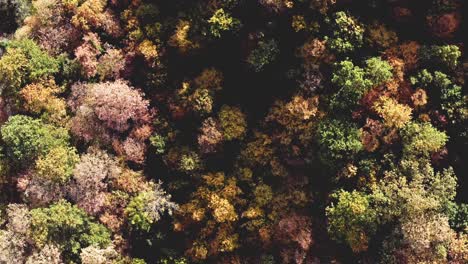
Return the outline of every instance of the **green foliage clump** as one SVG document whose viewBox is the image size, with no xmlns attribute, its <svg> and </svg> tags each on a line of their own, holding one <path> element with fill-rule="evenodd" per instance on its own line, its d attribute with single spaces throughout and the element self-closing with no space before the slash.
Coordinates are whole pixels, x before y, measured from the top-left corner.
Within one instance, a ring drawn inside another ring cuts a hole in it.
<svg viewBox="0 0 468 264">
<path fill-rule="evenodd" d="M 234 18 L 228 13 L 224 11 L 224 9 L 220 8 L 222 9 L 218 9 L 208 21 L 210 25 L 210 31 L 212 35 L 218 38 L 222 37 L 221 36 L 221 33 L 227 31 L 233 31 L 238 29 L 241 25 L 240 21 L 238 19 Z"/>
<path fill-rule="evenodd" d="M 247 62 L 252 68 L 255 72 L 259 72 L 263 70 L 265 66 L 271 63 L 275 60 L 279 53 L 279 49 L 277 41 L 273 39 L 268 40 L 263 40 L 259 41 L 258 46 L 251 52 L 247 58 Z"/>
<path fill-rule="evenodd" d="M 442 72 L 438 71 L 431 73 L 427 69 L 423 69 L 416 75 L 411 77 L 410 80 L 413 85 L 418 85 L 432 88 L 436 89 L 440 91 L 440 105 L 442 110 L 447 114 L 450 119 L 450 123 L 457 123 L 468 118 L 468 110 L 466 102 L 467 100 L 466 96 L 463 94 L 463 90 L 461 86 L 453 83 L 453 82 L 448 75 Z"/>
<path fill-rule="evenodd" d="M 464 203 L 462 203 L 458 204 L 454 202 L 450 202 L 448 207 L 447 214 L 449 217 L 449 222 L 451 227 L 455 230 L 461 232 L 468 233 L 468 204 Z"/>
<path fill-rule="evenodd" d="M 363 146 L 361 142 L 361 131 L 352 123 L 335 119 L 326 119 L 320 123 L 317 129 L 317 141 L 320 149 L 319 154 L 321 161 L 332 166 L 336 166 L 337 162 L 341 162 L 353 157 L 363 149 Z"/>
<path fill-rule="evenodd" d="M 369 59 L 364 63 L 366 63 L 365 74 L 367 79 L 368 79 L 372 82 L 372 86 L 377 86 L 382 84 L 391 79 L 393 75 L 392 71 L 393 69 L 391 65 L 386 61 L 385 61 L 378 57 L 374 57 Z"/>
<path fill-rule="evenodd" d="M 141 192 L 136 196 L 132 198 L 125 210 L 125 212 L 132 226 L 139 230 L 148 231 L 150 230 L 153 224 L 160 220 L 163 213 L 167 211 L 171 215 L 174 210 L 178 208 L 176 204 L 170 201 L 171 195 L 167 194 L 162 188 L 160 183 L 158 183 L 153 190 Z"/>
<path fill-rule="evenodd" d="M 70 259 L 78 256 L 81 249 L 91 245 L 101 247 L 105 247 L 110 244 L 110 233 L 103 225 L 95 223 L 84 211 L 66 201 L 62 200 L 46 208 L 37 208 L 31 210 L 31 235 L 35 243 L 40 246 L 50 243 L 58 245 L 64 253 L 64 257 Z"/>
<path fill-rule="evenodd" d="M 409 155 L 422 155 L 426 156 L 433 152 L 440 150 L 446 143 L 449 137 L 444 132 L 440 131 L 435 128 L 429 123 L 409 122 L 400 132 L 402 138 L 403 150 L 404 154 Z"/>
<path fill-rule="evenodd" d="M 1 135 L 6 147 L 6 152 L 14 161 L 22 163 L 26 161 L 26 163 L 39 156 L 43 155 L 47 155 L 50 150 L 56 147 L 60 147 L 67 146 L 70 139 L 68 132 L 66 129 L 43 123 L 41 120 L 21 115 L 16 115 L 9 118 L 8 122 L 1 127 Z"/>
<path fill-rule="evenodd" d="M 153 147 L 154 147 L 157 154 L 163 154 L 166 150 L 166 141 L 164 137 L 158 134 L 154 134 L 154 135 L 150 137 L 150 142 Z"/>
<path fill-rule="evenodd" d="M 348 244 L 354 252 L 360 252 L 366 250 L 368 246 L 369 238 L 375 232 L 377 225 L 377 213 L 370 207 L 371 200 L 370 196 L 356 191 L 350 192 L 341 190 L 333 194 L 332 193 L 332 198 L 337 200 L 336 204 L 332 204 L 326 208 L 326 213 L 328 220 L 328 230 L 331 237 L 338 241 Z"/>
<path fill-rule="evenodd" d="M 341 11 L 334 14 L 332 23 L 333 35 L 327 39 L 327 44 L 330 49 L 339 53 L 343 53 L 350 52 L 362 46 L 364 38 L 364 29 L 361 25 L 358 20 L 345 12 Z"/>
<path fill-rule="evenodd" d="M 332 75 L 331 81 L 338 90 L 332 97 L 330 101 L 330 106 L 331 110 L 344 110 L 351 109 L 356 106 L 361 98 L 372 85 L 372 81 L 366 78 L 366 70 L 354 65 L 352 61 L 346 60 L 336 64 L 336 68 Z M 382 73 L 376 72 L 368 73 L 372 74 L 381 75 L 375 78 L 383 78 Z M 368 71 L 371 72 L 370 68 Z"/>
<path fill-rule="evenodd" d="M 461 56 L 461 52 L 458 46 L 452 45 L 448 45 L 440 46 L 432 45 L 434 46 L 425 47 L 421 49 L 421 55 L 422 59 L 428 63 L 433 63 L 451 69 L 455 69 L 459 63 L 459 60 Z"/>
<path fill-rule="evenodd" d="M 6 43 L 6 52 L 4 56 L 0 58 L 0 83 L 0 87 L 2 91 L 6 89 L 10 93 L 15 94 L 21 87 L 27 83 L 36 81 L 45 76 L 51 75 L 58 72 L 59 68 L 59 64 L 57 60 L 49 55 L 44 51 L 32 40 L 28 39 L 22 40 L 15 40 Z"/>
</svg>

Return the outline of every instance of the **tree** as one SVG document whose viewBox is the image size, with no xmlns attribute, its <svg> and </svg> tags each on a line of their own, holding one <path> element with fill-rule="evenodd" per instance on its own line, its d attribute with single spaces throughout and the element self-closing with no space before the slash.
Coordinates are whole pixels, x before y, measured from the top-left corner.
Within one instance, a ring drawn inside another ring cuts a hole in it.
<svg viewBox="0 0 468 264">
<path fill-rule="evenodd" d="M 28 237 L 27 237 L 30 226 L 31 220 L 29 209 L 25 205 L 17 204 L 10 204 L 7 208 L 7 218 L 8 222 L 6 226 L 6 230 L 0 230 L 0 262 L 9 263 L 24 262 L 26 256 L 27 242 Z"/>
<path fill-rule="evenodd" d="M 234 18 L 228 13 L 224 11 L 225 10 L 221 8 L 221 9 L 216 10 L 212 17 L 207 21 L 210 25 L 210 31 L 213 36 L 218 38 L 221 37 L 221 33 L 227 31 L 234 31 L 238 29 L 241 25 L 240 21 L 238 19 Z"/>
<path fill-rule="evenodd" d="M 3 74 L 0 77 L 0 88 L 7 89 L 8 93 L 15 95 L 22 86 L 28 83 L 36 81 L 43 77 L 49 76 L 57 73 L 59 69 L 58 61 L 42 50 L 33 40 L 26 39 L 7 42 L 7 47 L 5 55 L 0 58 L 0 70 Z"/>
<path fill-rule="evenodd" d="M 42 114 L 42 118 L 45 120 L 49 120 L 55 123 L 59 123 L 64 120 L 67 115 L 66 108 L 66 103 L 63 99 L 58 97 L 61 91 L 60 87 L 58 87 L 53 79 L 45 80 L 39 82 L 26 85 L 25 87 L 21 89 L 20 94 L 22 98 L 25 102 L 24 108 L 32 113 L 40 115 Z"/>
<path fill-rule="evenodd" d="M 161 186 L 161 181 L 160 183 L 155 184 L 150 191 L 141 192 L 132 199 L 125 210 L 125 212 L 132 226 L 141 230 L 149 231 L 154 223 L 160 220 L 160 219 L 165 211 L 170 215 L 179 208 L 174 202 L 170 201 L 171 195 L 166 193 Z"/>
<path fill-rule="evenodd" d="M 246 132 L 247 126 L 244 113 L 243 114 L 240 108 L 223 105 L 218 115 L 219 117 L 219 122 L 225 139 L 229 141 L 236 139 L 242 139 Z"/>
<path fill-rule="evenodd" d="M 212 118 L 208 118 L 203 122 L 200 135 L 198 137 L 198 142 L 201 153 L 209 153 L 214 152 L 218 149 L 224 138 L 224 137 L 219 124 L 216 120 Z"/>
<path fill-rule="evenodd" d="M 346 13 L 341 11 L 334 14 L 332 23 L 333 35 L 327 39 L 327 43 L 329 48 L 337 52 L 342 53 L 350 52 L 362 46 L 364 37 L 364 29 L 357 20 L 357 19 Z"/>
<path fill-rule="evenodd" d="M 280 51 L 277 41 L 273 39 L 268 40 L 260 40 L 257 47 L 251 51 L 246 60 L 249 65 L 250 65 L 255 72 L 259 72 L 263 70 L 266 66 L 274 61 L 277 57 Z"/>
<path fill-rule="evenodd" d="M 331 237 L 338 241 L 344 242 L 348 244 L 354 252 L 359 252 L 367 250 L 369 241 L 371 237 L 376 230 L 377 224 L 377 217 L 376 213 L 371 206 L 371 197 L 365 194 L 356 191 L 350 192 L 340 190 L 332 195 L 332 198 L 337 200 L 336 204 L 333 203 L 325 209 L 328 220 L 328 230 Z"/>
<path fill-rule="evenodd" d="M 366 78 L 370 80 L 372 82 L 372 86 L 378 86 L 390 80 L 393 76 L 392 67 L 387 61 L 383 61 L 381 58 L 377 57 L 373 57 L 365 61 L 366 66 L 365 71 Z"/>
<path fill-rule="evenodd" d="M 362 150 L 363 146 L 361 142 L 361 131 L 352 123 L 335 119 L 325 119 L 318 125 L 316 138 L 320 149 L 319 155 L 323 163 L 336 167 L 338 162 L 342 162 L 354 156 Z"/>
<path fill-rule="evenodd" d="M 374 109 L 384 120 L 384 124 L 388 127 L 393 128 L 393 127 L 397 128 L 401 128 L 405 126 L 411 119 L 412 110 L 409 106 L 398 103 L 395 99 L 384 96 L 381 96 L 374 104 Z"/>
<path fill-rule="evenodd" d="M 56 244 L 63 252 L 64 259 L 69 261 L 77 258 L 82 248 L 92 245 L 101 247 L 105 247 L 110 244 L 110 233 L 105 227 L 92 221 L 92 220 L 84 211 L 73 205 L 63 200 L 45 208 L 38 208 L 31 210 L 31 235 L 38 248 L 50 243 Z"/>
<path fill-rule="evenodd" d="M 125 81 L 117 80 L 118 81 L 94 84 L 82 85 L 77 85 L 72 88 L 72 95 L 70 104 L 74 110 L 81 106 L 86 106 L 90 107 L 97 118 L 109 129 L 119 132 L 127 131 L 131 127 L 131 123 L 137 125 L 149 122 L 151 115 L 149 111 L 149 101 L 143 98 L 143 94 L 138 90 L 128 85 Z"/>
<path fill-rule="evenodd" d="M 448 45 L 440 46 L 432 45 L 434 46 L 423 47 L 420 52 L 421 52 L 421 56 L 424 61 L 428 64 L 434 63 L 434 64 L 443 66 L 449 69 L 455 69 L 459 63 L 459 60 L 461 56 L 461 52 L 458 46 L 452 45 Z"/>
<path fill-rule="evenodd" d="M 77 151 L 74 147 L 68 147 L 58 146 L 60 147 L 52 148 L 45 156 L 41 156 L 36 160 L 35 167 L 35 174 L 39 177 L 45 179 L 59 182 L 64 183 L 71 177 L 76 163 L 78 162 L 79 158 Z"/>
<path fill-rule="evenodd" d="M 75 55 L 76 59 L 80 62 L 82 70 L 83 77 L 89 78 L 94 77 L 97 73 L 98 61 L 97 56 L 100 55 L 103 49 L 101 45 L 100 39 L 98 35 L 94 33 L 89 33 L 83 37 L 83 42 L 80 46 L 75 49 Z"/>
<path fill-rule="evenodd" d="M 105 193 L 107 190 L 109 181 L 118 177 L 122 171 L 115 157 L 112 156 L 103 151 L 94 149 L 90 149 L 87 153 L 81 156 L 73 171 L 73 175 L 74 185 L 71 186 L 70 191 L 71 196 L 78 206 L 90 214 L 94 215 L 101 211 L 105 201 L 104 191 Z"/>
<path fill-rule="evenodd" d="M 409 155 L 424 155 L 426 156 L 433 152 L 440 150 L 446 143 L 448 139 L 448 137 L 445 132 L 441 132 L 435 128 L 429 123 L 409 122 L 403 128 L 400 132 L 402 139 L 403 148 L 404 154 Z"/>
<path fill-rule="evenodd" d="M 66 129 L 43 123 L 41 120 L 21 115 L 14 115 L 9 118 L 8 122 L 1 127 L 1 133 L 3 141 L 5 142 L 7 153 L 15 162 L 22 163 L 27 163 L 39 156 L 48 154 L 49 151 L 55 147 L 68 146 L 70 137 Z"/>
<path fill-rule="evenodd" d="M 296 214 L 288 215 L 281 219 L 276 226 L 274 235 L 279 244 L 290 246 L 282 248 L 281 255 L 284 263 L 305 263 L 304 259 L 306 259 L 308 251 L 314 242 L 312 236 L 312 225 L 310 217 Z"/>
<path fill-rule="evenodd" d="M 331 81 L 338 91 L 330 98 L 330 106 L 331 110 L 346 110 L 353 109 L 364 94 L 372 85 L 372 81 L 366 78 L 366 70 L 354 65 L 352 61 L 346 60 L 336 64 L 336 68 L 333 73 Z"/>
<path fill-rule="evenodd" d="M 63 263 L 60 250 L 57 246 L 49 244 L 48 244 L 43 247 L 44 248 L 39 249 L 36 251 L 26 260 L 26 264 L 61 264 Z"/>
</svg>

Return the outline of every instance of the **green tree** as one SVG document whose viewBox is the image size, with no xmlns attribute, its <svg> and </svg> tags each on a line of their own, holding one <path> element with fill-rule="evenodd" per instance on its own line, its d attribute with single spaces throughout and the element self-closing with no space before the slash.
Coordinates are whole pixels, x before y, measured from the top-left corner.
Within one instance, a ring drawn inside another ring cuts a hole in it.
<svg viewBox="0 0 468 264">
<path fill-rule="evenodd" d="M 22 115 L 15 115 L 10 117 L 8 121 L 1 127 L 1 135 L 6 147 L 7 154 L 16 162 L 28 162 L 41 155 L 46 155 L 52 148 L 63 146 L 67 146 L 70 138 L 67 130 L 63 128 L 43 123 L 41 120 Z"/>
<path fill-rule="evenodd" d="M 405 155 L 422 155 L 426 156 L 433 152 L 440 150 L 444 146 L 448 140 L 448 137 L 445 132 L 440 131 L 435 128 L 429 123 L 409 122 L 403 128 L 400 132 L 401 138 L 402 136 L 403 151 Z"/>
<path fill-rule="evenodd" d="M 335 119 L 326 119 L 319 124 L 317 131 L 317 140 L 319 147 L 319 155 L 323 163 L 333 166 L 337 166 L 337 162 L 342 162 L 353 157 L 363 149 L 363 146 L 361 142 L 361 131 L 352 123 Z"/>
<path fill-rule="evenodd" d="M 81 249 L 93 245 L 100 247 L 107 247 L 110 243 L 110 233 L 103 225 L 95 223 L 84 211 L 66 201 L 62 200 L 46 208 L 38 208 L 31 210 L 31 235 L 35 243 L 40 247 L 46 244 L 51 243 L 58 245 L 63 252 L 64 258 L 70 261 L 77 260 Z"/>
<path fill-rule="evenodd" d="M 372 86 L 377 86 L 382 84 L 391 79 L 393 75 L 392 71 L 393 69 L 391 65 L 386 61 L 383 60 L 379 57 L 374 57 L 365 61 L 366 66 L 365 71 L 366 78 L 370 80 L 372 82 Z"/>
<path fill-rule="evenodd" d="M 461 52 L 457 46 L 453 45 L 446 45 L 442 46 L 432 45 L 434 46 L 425 47 L 421 49 L 421 56 L 423 60 L 427 63 L 434 63 L 450 69 L 455 69 L 459 63 L 459 60 L 461 56 Z"/>
<path fill-rule="evenodd" d="M 58 146 L 58 147 L 53 148 L 45 155 L 40 157 L 36 160 L 35 169 L 36 174 L 43 179 L 45 179 L 63 183 L 65 182 L 72 176 L 75 165 L 79 160 L 79 157 L 77 153 L 77 150 L 73 147 Z"/>
<path fill-rule="evenodd" d="M 328 232 L 333 239 L 348 244 L 354 252 L 366 251 L 370 237 L 376 231 L 377 223 L 377 216 L 375 211 L 371 207 L 370 202 L 370 196 L 356 191 L 350 192 L 341 190 L 333 194 L 332 193 L 332 198 L 337 200 L 336 204 L 333 203 L 326 208 L 326 214 L 328 221 Z"/>
<path fill-rule="evenodd" d="M 140 230 L 149 231 L 154 223 L 160 220 L 164 212 L 168 212 L 169 215 L 172 215 L 173 211 L 179 207 L 175 203 L 170 201 L 171 195 L 166 193 L 161 186 L 161 182 L 157 183 L 153 190 L 141 192 L 131 200 L 127 207 L 126 206 L 125 212 L 132 226 Z"/>
<path fill-rule="evenodd" d="M 338 90 L 330 99 L 330 105 L 331 111 L 336 110 L 343 110 L 348 111 L 357 105 L 359 100 L 372 85 L 373 84 L 371 80 L 367 79 L 365 70 L 359 67 L 354 65 L 352 61 L 348 60 L 344 60 L 336 64 L 336 68 L 333 73 L 331 81 Z M 372 72 L 372 75 L 377 75 L 377 72 Z M 379 77 L 375 76 L 375 78 L 382 78 L 381 74 Z M 371 72 L 371 70 L 367 71 Z"/>
<path fill-rule="evenodd" d="M 263 70 L 265 66 L 266 66 L 274 61 L 278 55 L 280 51 L 279 50 L 278 43 L 273 38 L 269 40 L 260 40 L 257 47 L 250 53 L 246 60 L 247 62 L 252 68 L 255 72 L 259 72 Z"/>
<path fill-rule="evenodd" d="M 356 19 L 345 12 L 338 12 L 333 15 L 332 28 L 333 32 L 332 36 L 327 39 L 328 47 L 334 51 L 341 53 L 350 52 L 362 46 L 364 38 L 364 29 L 362 25 Z"/>
<path fill-rule="evenodd" d="M 0 87 L 2 91 L 6 89 L 8 93 L 16 94 L 21 87 L 28 83 L 36 81 L 45 76 L 51 75 L 58 72 L 59 68 L 59 62 L 44 51 L 32 40 L 27 39 L 6 42 L 6 53 L 0 60 Z"/>
</svg>

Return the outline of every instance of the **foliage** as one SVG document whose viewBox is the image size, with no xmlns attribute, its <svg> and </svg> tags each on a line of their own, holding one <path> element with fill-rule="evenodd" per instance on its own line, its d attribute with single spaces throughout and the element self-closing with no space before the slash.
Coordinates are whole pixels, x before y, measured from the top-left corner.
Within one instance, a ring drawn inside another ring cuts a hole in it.
<svg viewBox="0 0 468 264">
<path fill-rule="evenodd" d="M 252 67 L 255 72 L 259 72 L 263 70 L 265 66 L 273 62 L 279 54 L 279 50 L 277 41 L 273 39 L 268 40 L 263 40 L 259 41 L 258 45 L 248 56 L 246 60 L 248 64 Z"/>
<path fill-rule="evenodd" d="M 468 108 L 465 89 L 468 70 L 464 33 L 466 0 L 403 1 L 397 0 L 202 0 L 196 1 L 108 0 L 0 0 L 0 263 L 140 264 L 149 263 L 291 264 L 324 263 L 468 263 L 467 206 L 465 201 Z"/>
<path fill-rule="evenodd" d="M 317 140 L 320 150 L 319 154 L 322 162 L 333 166 L 336 162 L 340 162 L 344 161 L 360 152 L 363 147 L 360 138 L 361 132 L 354 124 L 344 121 L 332 119 L 327 119 L 320 123 L 317 129 Z"/>
<path fill-rule="evenodd" d="M 333 15 L 332 23 L 333 35 L 328 39 L 327 43 L 330 49 L 340 53 L 350 52 L 358 48 L 363 44 L 364 34 L 364 29 L 356 19 L 345 12 L 338 12 Z"/>
<path fill-rule="evenodd" d="M 378 86 L 391 79 L 393 75 L 392 71 L 393 69 L 391 65 L 388 62 L 384 61 L 378 57 L 374 57 L 369 59 L 365 61 L 366 65 L 365 72 L 367 79 L 371 80 L 372 86 Z"/>
<path fill-rule="evenodd" d="M 330 104 L 331 109 L 344 109 L 351 108 L 356 105 L 357 105 L 358 101 L 364 94 L 372 85 L 372 81 L 366 78 L 366 74 L 365 70 L 359 67 L 354 65 L 351 61 L 346 60 L 339 62 L 336 66 L 336 70 L 333 72 L 331 81 L 339 90 L 335 93 L 331 99 Z M 376 73 L 375 78 L 383 78 L 376 76 L 380 73 Z M 384 76 L 386 75 L 384 72 Z"/>
<path fill-rule="evenodd" d="M 15 94 L 24 84 L 36 81 L 43 77 L 55 74 L 59 69 L 57 60 L 46 53 L 32 40 L 28 39 L 7 42 L 6 54 L 0 59 L 0 72 L 2 72 L 0 79 L 0 85 L 10 93 Z"/>
<path fill-rule="evenodd" d="M 239 108 L 227 106 L 226 105 L 221 108 L 219 114 L 220 126 L 222 130 L 225 140 L 241 139 L 245 135 L 247 126 L 244 114 L 243 114 Z"/>
<path fill-rule="evenodd" d="M 35 172 L 37 176 L 46 179 L 54 181 L 62 182 L 66 182 L 72 175 L 75 165 L 79 159 L 76 149 L 71 147 L 64 147 L 60 146 L 50 150 L 45 156 L 42 156 L 37 159 L 35 165 Z"/>
<path fill-rule="evenodd" d="M 227 31 L 234 31 L 238 29 L 241 25 L 239 20 L 235 18 L 231 17 L 231 15 L 221 8 L 221 9 L 216 10 L 212 17 L 208 20 L 208 21 L 210 25 L 210 31 L 213 36 L 218 38 L 221 37 L 221 33 Z"/>
<path fill-rule="evenodd" d="M 2 126 L 1 130 L 2 138 L 5 143 L 7 152 L 11 158 L 19 162 L 24 162 L 26 163 L 41 155 L 47 155 L 50 150 L 56 147 L 67 146 L 69 141 L 69 136 L 67 131 L 63 128 L 43 123 L 41 120 L 32 118 L 27 116 L 16 115 L 9 118 L 8 122 Z"/>
<path fill-rule="evenodd" d="M 369 196 L 356 191 L 350 192 L 341 190 L 331 196 L 338 201 L 336 204 L 332 204 L 325 210 L 329 221 L 328 231 L 333 238 L 339 241 L 347 243 L 351 247 L 354 252 L 359 252 L 364 251 L 368 248 L 369 238 L 376 229 L 376 212 L 370 207 L 371 199 Z"/>
<path fill-rule="evenodd" d="M 400 104 L 394 99 L 386 97 L 382 97 L 377 101 L 375 102 L 374 107 L 375 111 L 384 119 L 384 124 L 389 127 L 401 128 L 410 121 L 412 109 L 408 106 Z"/>
<path fill-rule="evenodd" d="M 151 191 L 142 192 L 140 193 L 132 199 L 125 210 L 131 224 L 138 229 L 149 231 L 151 227 L 155 222 L 159 221 L 163 213 L 166 212 L 170 215 L 179 207 L 176 204 L 170 201 L 171 195 L 166 193 L 161 186 L 161 181 L 155 185 Z"/>
<path fill-rule="evenodd" d="M 444 146 L 448 139 L 447 135 L 443 132 L 440 131 L 435 128 L 429 123 L 409 122 L 405 126 L 401 131 L 402 141 L 404 148 L 404 153 L 408 155 L 428 155 L 432 152 L 439 150 Z"/>
<path fill-rule="evenodd" d="M 421 56 L 427 63 L 434 63 L 439 64 L 447 68 L 451 69 L 455 69 L 459 63 L 459 60 L 461 56 L 461 53 L 458 47 L 454 45 L 437 46 L 433 45 L 435 46 L 425 47 L 420 51 L 422 53 Z"/>
<path fill-rule="evenodd" d="M 64 254 L 64 258 L 69 258 L 79 254 L 81 248 L 84 248 L 90 245 L 105 246 L 110 243 L 110 233 L 105 227 L 92 221 L 90 217 L 87 216 L 85 212 L 73 205 L 63 200 L 46 208 L 39 208 L 31 210 L 31 227 L 32 237 L 37 245 L 44 245 L 48 243 L 54 243 L 59 245 Z"/>
</svg>

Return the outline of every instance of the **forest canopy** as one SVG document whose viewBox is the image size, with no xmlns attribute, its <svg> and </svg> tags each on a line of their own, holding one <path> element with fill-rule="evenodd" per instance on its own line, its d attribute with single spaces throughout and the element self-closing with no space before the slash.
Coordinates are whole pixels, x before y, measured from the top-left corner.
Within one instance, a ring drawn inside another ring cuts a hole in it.
<svg viewBox="0 0 468 264">
<path fill-rule="evenodd" d="M 468 109 L 467 104 L 468 52 L 468 1 L 459 0 L 13 0 L 0 0 L 0 264 L 187 264 L 192 263 L 253 264 L 372 263 L 391 264 L 468 263 Z"/>
</svg>

